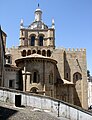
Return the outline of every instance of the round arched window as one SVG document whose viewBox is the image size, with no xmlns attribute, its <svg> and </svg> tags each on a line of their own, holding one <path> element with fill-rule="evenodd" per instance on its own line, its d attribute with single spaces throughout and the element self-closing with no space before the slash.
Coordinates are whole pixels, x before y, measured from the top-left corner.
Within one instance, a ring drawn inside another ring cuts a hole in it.
<svg viewBox="0 0 92 120">
<path fill-rule="evenodd" d="M 44 49 L 42 52 L 43 57 L 44 56 L 46 56 L 46 51 Z"/>
<path fill-rule="evenodd" d="M 51 51 L 49 50 L 47 50 L 47 57 L 50 57 L 51 55 Z"/>
<path fill-rule="evenodd" d="M 27 53 L 27 55 L 31 55 L 31 50 L 28 50 Z"/>
<path fill-rule="evenodd" d="M 78 72 L 77 72 L 73 74 L 73 78 L 74 82 L 75 82 L 82 79 L 82 75 Z"/>
<path fill-rule="evenodd" d="M 34 87 L 33 88 L 32 87 L 30 91 L 33 93 L 37 93 L 38 92 L 38 88 Z"/>
<path fill-rule="evenodd" d="M 34 50 L 33 49 L 32 54 L 36 53 L 36 50 Z"/>
<path fill-rule="evenodd" d="M 41 51 L 39 50 L 38 49 L 37 54 L 41 54 Z"/>
<path fill-rule="evenodd" d="M 23 50 L 22 52 L 22 56 L 25 57 L 26 55 L 26 50 Z"/>
<path fill-rule="evenodd" d="M 43 36 L 39 36 L 39 46 L 43 46 Z"/>
<path fill-rule="evenodd" d="M 31 36 L 31 46 L 34 46 L 35 44 L 35 36 Z"/>
</svg>

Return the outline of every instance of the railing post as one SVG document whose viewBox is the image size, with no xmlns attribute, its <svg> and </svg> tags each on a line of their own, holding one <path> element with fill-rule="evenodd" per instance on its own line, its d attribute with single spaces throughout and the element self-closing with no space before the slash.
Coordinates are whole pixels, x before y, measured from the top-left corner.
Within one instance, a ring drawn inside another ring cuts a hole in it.
<svg viewBox="0 0 92 120">
<path fill-rule="evenodd" d="M 59 113 L 60 101 L 58 101 L 58 116 L 59 118 Z"/>
</svg>

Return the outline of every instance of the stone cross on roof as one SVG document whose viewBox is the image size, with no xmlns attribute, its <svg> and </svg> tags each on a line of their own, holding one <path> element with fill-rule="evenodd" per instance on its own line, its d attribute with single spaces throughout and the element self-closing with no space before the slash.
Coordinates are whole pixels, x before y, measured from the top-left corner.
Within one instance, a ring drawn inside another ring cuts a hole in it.
<svg viewBox="0 0 92 120">
<path fill-rule="evenodd" d="M 38 4 L 38 9 L 39 7 L 39 2 Z"/>
</svg>

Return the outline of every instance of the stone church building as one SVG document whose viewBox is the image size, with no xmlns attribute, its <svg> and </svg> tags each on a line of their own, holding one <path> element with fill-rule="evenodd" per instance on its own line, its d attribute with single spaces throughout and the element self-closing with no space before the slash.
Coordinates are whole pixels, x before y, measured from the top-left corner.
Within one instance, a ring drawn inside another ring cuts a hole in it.
<svg viewBox="0 0 92 120">
<path fill-rule="evenodd" d="M 55 48 L 55 29 L 54 20 L 52 20 L 52 25 L 53 26 L 49 27 L 42 21 L 42 12 L 40 8 L 38 7 L 35 11 L 35 16 L 34 20 L 28 27 L 24 27 L 23 19 L 22 21 L 21 19 L 20 28 L 20 43 L 18 47 L 6 48 L 5 49 L 5 56 L 6 62 L 4 66 L 4 80 L 2 86 L 7 87 L 14 89 L 20 90 L 26 92 L 39 94 L 48 96 L 59 99 L 84 108 L 87 108 L 88 104 L 87 93 L 87 73 L 86 54 L 86 50 L 84 49 L 75 49 Z"/>
</svg>

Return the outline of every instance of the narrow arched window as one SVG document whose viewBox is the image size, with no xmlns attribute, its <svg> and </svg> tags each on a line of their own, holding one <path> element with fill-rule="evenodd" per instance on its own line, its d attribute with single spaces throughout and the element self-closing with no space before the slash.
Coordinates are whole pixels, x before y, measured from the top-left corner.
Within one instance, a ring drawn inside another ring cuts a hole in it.
<svg viewBox="0 0 92 120">
<path fill-rule="evenodd" d="M 34 50 L 33 49 L 32 54 L 36 53 L 36 50 Z"/>
<path fill-rule="evenodd" d="M 69 74 L 67 72 L 66 74 L 66 78 L 68 79 L 69 78 Z"/>
<path fill-rule="evenodd" d="M 75 79 L 78 80 L 79 75 L 77 74 L 76 73 Z"/>
<path fill-rule="evenodd" d="M 27 53 L 27 55 L 31 55 L 31 50 L 28 50 Z"/>
<path fill-rule="evenodd" d="M 43 36 L 39 36 L 39 46 L 43 46 Z"/>
<path fill-rule="evenodd" d="M 37 72 L 34 72 L 33 77 L 33 83 L 37 83 Z"/>
<path fill-rule="evenodd" d="M 38 49 L 37 54 L 41 54 L 41 51 L 39 50 Z"/>
<path fill-rule="evenodd" d="M 34 46 L 35 44 L 35 36 L 31 36 L 31 46 Z"/>
<path fill-rule="evenodd" d="M 51 55 L 51 51 L 49 50 L 47 50 L 47 57 L 50 57 Z"/>
<path fill-rule="evenodd" d="M 34 71 L 33 74 L 33 83 L 39 83 L 40 81 L 40 75 L 38 71 Z"/>
<path fill-rule="evenodd" d="M 25 57 L 26 55 L 26 50 L 23 50 L 22 52 L 22 56 Z"/>
</svg>

